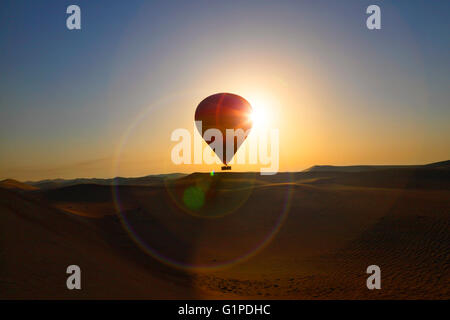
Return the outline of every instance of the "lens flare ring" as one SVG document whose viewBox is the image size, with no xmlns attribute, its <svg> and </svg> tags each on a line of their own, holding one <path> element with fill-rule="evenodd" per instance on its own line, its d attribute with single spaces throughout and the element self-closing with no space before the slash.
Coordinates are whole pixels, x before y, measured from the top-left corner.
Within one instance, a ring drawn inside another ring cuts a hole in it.
<svg viewBox="0 0 450 320">
<path fill-rule="evenodd" d="M 269 232 L 252 248 L 245 253 L 228 260 L 212 264 L 202 264 L 180 261 L 164 253 L 159 251 L 146 242 L 139 233 L 135 229 L 127 218 L 124 204 L 122 203 L 120 186 L 114 183 L 112 190 L 115 209 L 123 228 L 138 247 L 150 256 L 163 263 L 177 269 L 186 270 L 213 270 L 222 268 L 246 261 L 260 252 L 270 243 L 277 234 L 285 221 L 291 205 L 293 185 L 288 183 L 283 205 L 273 226 Z M 129 127 L 124 132 L 117 147 L 113 163 L 113 170 L 116 176 L 118 176 L 121 156 L 130 136 L 140 123 L 156 108 L 160 107 L 165 103 L 169 102 L 166 98 L 143 110 L 131 123 Z M 192 208 L 201 207 L 201 203 L 204 202 L 204 196 L 197 190 L 190 189 L 188 197 L 190 196 L 195 198 Z M 165 190 L 169 194 L 169 198 L 173 197 L 168 183 L 164 183 Z M 216 178 L 216 174 L 212 173 L 207 177 Z M 178 205 L 177 201 L 172 199 L 172 204 Z M 290 180 L 292 181 L 293 176 L 289 173 Z M 199 219 L 205 218 L 203 217 L 196 217 Z M 185 208 L 180 208 L 185 212 Z M 241 207 L 242 203 L 237 207 Z M 244 202 L 249 198 L 247 197 Z"/>
</svg>

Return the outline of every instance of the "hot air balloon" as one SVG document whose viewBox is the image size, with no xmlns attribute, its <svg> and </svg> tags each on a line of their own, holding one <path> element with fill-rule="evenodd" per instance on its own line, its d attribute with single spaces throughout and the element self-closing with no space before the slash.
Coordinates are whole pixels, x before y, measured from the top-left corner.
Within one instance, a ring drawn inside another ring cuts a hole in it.
<svg viewBox="0 0 450 320">
<path fill-rule="evenodd" d="M 242 97 L 238 95 L 229 93 L 219 93 L 207 97 L 196 107 L 195 118 L 196 124 L 201 120 L 201 128 L 197 127 L 202 137 L 204 137 L 204 133 L 209 129 L 217 129 L 222 133 L 223 143 L 222 142 L 223 150 L 221 155 L 215 150 L 220 159 L 225 165 L 221 170 L 231 170 L 231 167 L 227 165 L 231 160 L 248 134 L 252 126 L 250 115 L 252 111 L 250 103 Z M 231 129 L 235 130 L 241 129 L 246 133 L 244 139 L 239 139 L 235 136 L 233 139 L 233 151 L 231 155 L 224 151 L 227 150 L 227 136 L 226 138 L 227 129 Z M 210 145 L 214 141 L 214 137 L 209 140 L 204 140 Z"/>
</svg>

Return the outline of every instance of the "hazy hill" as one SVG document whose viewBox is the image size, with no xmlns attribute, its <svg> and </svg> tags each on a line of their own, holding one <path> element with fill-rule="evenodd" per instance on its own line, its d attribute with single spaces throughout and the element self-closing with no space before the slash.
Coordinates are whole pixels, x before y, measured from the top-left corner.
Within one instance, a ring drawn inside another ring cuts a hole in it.
<svg viewBox="0 0 450 320">
<path fill-rule="evenodd" d="M 34 186 L 11 179 L 7 179 L 0 181 L 0 188 L 9 189 L 20 190 L 24 191 L 37 190 L 38 188 Z"/>
<path fill-rule="evenodd" d="M 421 165 L 360 165 L 344 166 L 322 165 L 316 165 L 310 168 L 305 170 L 304 172 L 361 172 L 378 170 L 395 169 L 418 169 L 435 168 L 450 169 L 450 160 Z"/>
<path fill-rule="evenodd" d="M 115 185 L 135 185 L 148 186 L 152 185 L 159 184 L 165 180 L 170 179 L 174 179 L 179 178 L 185 176 L 185 174 L 179 173 L 173 173 L 169 174 L 149 175 L 148 176 L 132 178 L 118 177 L 107 179 L 89 178 L 67 179 L 50 179 L 38 181 L 29 181 L 25 183 L 37 187 L 40 189 L 52 189 L 69 186 L 81 184 Z"/>
</svg>

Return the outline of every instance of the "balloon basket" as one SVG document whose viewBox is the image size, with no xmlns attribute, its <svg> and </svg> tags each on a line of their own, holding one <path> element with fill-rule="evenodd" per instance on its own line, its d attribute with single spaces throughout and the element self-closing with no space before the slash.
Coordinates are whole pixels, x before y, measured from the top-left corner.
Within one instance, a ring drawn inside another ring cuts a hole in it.
<svg viewBox="0 0 450 320">
<path fill-rule="evenodd" d="M 222 165 L 221 170 L 231 170 L 231 166 L 223 166 Z"/>
</svg>

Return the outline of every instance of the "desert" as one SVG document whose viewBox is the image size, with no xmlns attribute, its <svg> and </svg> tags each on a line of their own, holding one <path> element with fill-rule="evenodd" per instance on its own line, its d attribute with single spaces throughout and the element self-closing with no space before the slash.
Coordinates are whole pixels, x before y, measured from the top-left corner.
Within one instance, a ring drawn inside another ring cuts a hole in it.
<svg viewBox="0 0 450 320">
<path fill-rule="evenodd" d="M 0 298 L 5 299 L 150 299 L 449 299 L 450 233 L 450 177 L 449 160 L 424 166 L 316 167 L 301 172 L 279 173 L 273 176 L 262 176 L 258 173 L 201 173 L 100 180 L 90 184 L 88 180 L 67 180 L 62 183 L 3 181 L 0 188 L 1 230 Z M 67 290 L 65 269 L 72 264 L 79 265 L 82 271 L 82 290 Z M 381 290 L 368 290 L 366 286 L 366 267 L 376 264 L 381 268 Z"/>
</svg>

